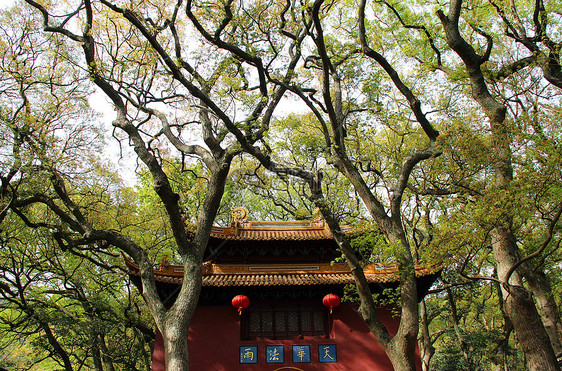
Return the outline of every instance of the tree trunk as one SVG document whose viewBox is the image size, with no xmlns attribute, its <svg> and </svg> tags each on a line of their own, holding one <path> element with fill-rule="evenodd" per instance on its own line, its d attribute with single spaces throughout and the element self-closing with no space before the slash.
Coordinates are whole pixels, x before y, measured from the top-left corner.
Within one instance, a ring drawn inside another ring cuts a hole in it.
<svg viewBox="0 0 562 371">
<path fill-rule="evenodd" d="M 392 217 L 394 233 L 388 236 L 391 243 L 400 243 L 402 249 L 398 253 L 397 260 L 400 276 L 401 311 L 400 318 L 400 324 L 397 333 L 392 339 L 390 352 L 393 356 L 391 360 L 394 366 L 395 370 L 416 370 L 416 355 L 415 348 L 419 331 L 419 313 L 417 283 L 415 272 L 415 266 L 409 243 L 405 235 L 401 220 L 401 213 L 397 212 Z"/>
<path fill-rule="evenodd" d="M 557 354 L 562 352 L 562 345 L 559 338 L 562 336 L 562 326 L 558 312 L 557 305 L 552 295 L 552 288 L 544 272 L 541 270 L 533 271 L 535 270 L 526 269 L 522 272 L 527 281 L 528 286 L 533 294 L 539 312 L 555 353 Z"/>
<path fill-rule="evenodd" d="M 406 237 L 402 226 L 399 200 L 393 199 L 392 217 L 387 216 L 381 203 L 375 198 L 355 167 L 351 163 L 345 154 L 339 154 L 337 160 L 338 168 L 351 182 L 365 204 L 374 221 L 392 244 L 396 244 L 400 248 L 395 257 L 400 271 L 400 282 L 401 308 L 400 323 L 397 334 L 389 341 L 385 341 L 385 338 L 380 336 L 372 324 L 379 319 L 370 318 L 362 310 L 361 313 L 370 330 L 374 334 L 385 350 L 396 370 L 415 370 L 415 347 L 419 330 L 419 320 L 417 290 L 417 283 L 415 275 L 414 262 L 409 243 Z"/>
<path fill-rule="evenodd" d="M 202 265 L 199 258 L 186 256 L 184 259 L 184 280 L 180 291 L 176 300 L 170 309 L 166 312 L 164 321 L 160 330 L 162 334 L 164 346 L 166 369 L 168 371 L 189 371 L 188 336 L 189 325 L 198 302 L 201 285 L 202 273 Z"/>
<path fill-rule="evenodd" d="M 504 320 L 504 324 L 502 328 L 503 333 L 503 337 L 497 341 L 497 349 L 499 361 L 498 364 L 503 365 L 504 371 L 508 371 L 510 369 L 510 365 L 506 349 L 510 337 L 514 329 L 511 320 L 507 314 L 505 310 L 505 302 L 503 293 L 501 285 L 497 282 L 493 282 L 494 289 L 496 290 L 498 296 L 500 311 Z M 493 276 L 497 277 L 497 273 L 495 270 Z"/>
<path fill-rule="evenodd" d="M 101 357 L 101 353 L 99 344 L 99 340 L 98 335 L 94 333 L 92 336 L 92 357 L 95 371 L 103 371 L 103 366 Z"/>
<path fill-rule="evenodd" d="M 422 329 L 421 336 L 419 343 L 420 353 L 422 364 L 422 371 L 428 371 L 430 370 L 429 366 L 431 359 L 435 353 L 435 349 L 431 341 L 431 336 L 429 330 L 429 322 L 427 314 L 427 310 L 425 302 L 425 299 L 423 299 L 420 306 L 421 328 Z"/>
<path fill-rule="evenodd" d="M 115 371 L 115 369 L 113 365 L 113 360 L 110 354 L 105 341 L 105 337 L 104 336 L 100 334 L 99 337 L 99 341 L 100 347 L 102 351 L 103 359 L 104 364 L 107 366 L 107 371 Z"/>
<path fill-rule="evenodd" d="M 417 295 L 417 284 L 412 256 L 400 224 L 386 223 L 394 228 L 388 237 L 391 242 L 400 244 L 403 249 L 397 257 L 400 274 L 401 312 L 399 327 L 395 335 L 391 336 L 387 329 L 381 322 L 377 313 L 377 309 L 360 263 L 353 251 L 348 240 L 342 232 L 337 221 L 322 194 L 320 187 L 314 187 L 313 191 L 314 201 L 324 217 L 353 274 L 355 278 L 357 290 L 360 298 L 361 304 L 359 311 L 371 333 L 375 336 L 385 351 L 395 370 L 413 371 L 417 369 L 415 363 L 416 357 L 415 348 L 419 326 Z"/>
<path fill-rule="evenodd" d="M 545 342 L 550 345 L 550 340 L 546 332 L 534 305 L 531 295 L 528 291 L 520 287 L 511 287 L 509 296 L 506 302 L 506 309 L 514 324 L 515 332 L 519 342 L 524 351 L 529 370 L 547 370 L 560 371 L 556 364 L 556 359 L 551 347 L 544 347 Z"/>
<path fill-rule="evenodd" d="M 162 334 L 164 345 L 166 369 L 168 371 L 189 371 L 188 335 L 187 329 L 180 323 L 174 323 L 168 325 Z"/>
<path fill-rule="evenodd" d="M 509 230 L 497 227 L 493 232 L 493 240 L 492 244 L 496 261 L 497 270 L 499 279 L 503 282 L 502 289 L 505 302 L 505 310 L 513 325 L 518 340 L 524 352 L 528 369 L 534 371 L 559 371 L 555 355 L 547 333 L 535 306 L 531 293 L 524 287 L 518 271 L 514 272 L 507 283 L 506 274 L 517 261 L 516 245 L 514 237 Z"/>
<path fill-rule="evenodd" d="M 453 292 L 449 286 L 446 290 L 448 299 L 451 309 L 452 318 L 454 331 L 458 340 L 463 356 L 466 365 L 470 367 L 470 361 L 468 348 L 460 329 L 458 325 L 459 321 L 456 304 L 454 299 Z"/>
<path fill-rule="evenodd" d="M 396 257 L 400 274 L 400 287 L 401 303 L 400 322 L 398 330 L 389 343 L 383 346 L 393 365 L 395 370 L 416 370 L 416 355 L 415 348 L 417 341 L 417 337 L 419 330 L 419 312 L 417 296 L 417 284 L 412 254 L 409 245 L 398 217 L 396 217 L 391 224 L 393 227 L 392 232 L 387 235 L 388 239 L 392 243 L 400 244 L 401 248 Z"/>
<path fill-rule="evenodd" d="M 393 366 L 394 370 L 399 371 L 416 371 L 415 354 L 416 337 L 409 333 L 402 335 L 398 332 L 393 338 L 390 345 L 385 350 Z"/>
</svg>

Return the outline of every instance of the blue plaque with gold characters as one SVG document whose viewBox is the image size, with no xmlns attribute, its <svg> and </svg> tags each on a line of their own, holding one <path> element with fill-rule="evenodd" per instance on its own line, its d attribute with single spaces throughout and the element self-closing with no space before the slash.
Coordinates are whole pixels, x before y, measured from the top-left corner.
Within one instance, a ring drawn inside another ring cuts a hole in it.
<svg viewBox="0 0 562 371">
<path fill-rule="evenodd" d="M 310 363 L 311 361 L 310 350 L 310 345 L 293 345 L 292 348 L 292 357 L 293 363 Z"/>
<path fill-rule="evenodd" d="M 329 344 L 327 345 L 319 345 L 318 351 L 319 353 L 319 361 L 325 363 L 337 362 L 337 351 L 336 344 Z"/>
<path fill-rule="evenodd" d="M 257 346 L 240 346 L 240 363 L 243 364 L 250 364 L 257 363 L 258 361 L 258 353 Z"/>
<path fill-rule="evenodd" d="M 266 347 L 266 363 L 283 363 L 284 361 L 284 346 L 282 345 L 269 345 L 267 346 Z"/>
</svg>

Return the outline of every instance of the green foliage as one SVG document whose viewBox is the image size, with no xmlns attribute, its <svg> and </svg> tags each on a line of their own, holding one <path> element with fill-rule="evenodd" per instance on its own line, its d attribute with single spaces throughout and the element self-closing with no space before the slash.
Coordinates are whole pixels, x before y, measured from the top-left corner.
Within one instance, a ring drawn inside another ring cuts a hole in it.
<svg viewBox="0 0 562 371">
<path fill-rule="evenodd" d="M 463 348 L 453 327 L 451 303 L 440 292 L 428 299 L 431 332 L 436 350 L 432 369 L 522 368 L 515 337 L 502 331 L 506 324 L 497 287 L 491 235 L 497 227 L 511 231 L 521 258 L 536 251 L 550 238 L 541 255 L 527 263 L 535 270 L 547 271 L 554 299 L 561 305 L 561 222 L 550 228 L 562 199 L 561 91 L 544 80 L 545 61 L 558 62 L 561 5 L 552 1 L 537 9 L 538 2 L 464 1 L 458 30 L 480 56 L 490 51 L 481 65 L 489 92 L 506 108 L 507 117 L 492 133 L 488 119 L 474 98 L 464 63 L 449 47 L 436 11 L 445 10 L 443 3 L 422 1 L 368 1 L 366 25 L 368 45 L 387 60 L 419 101 L 408 101 L 379 63 L 363 54 L 358 34 L 357 1 L 324 1 L 320 15 L 329 67 L 319 57 L 318 29 L 302 27 L 310 21 L 312 2 L 248 1 L 191 2 L 192 20 L 170 2 L 142 1 L 127 5 L 148 31 L 143 33 L 119 14 L 97 2 L 89 34 L 98 46 L 92 61 L 85 65 L 82 56 L 70 44 L 63 33 L 48 36 L 38 29 L 43 20 L 19 4 L 1 16 L 0 145 L 2 251 L 0 260 L 5 286 L 11 287 L 17 276 L 23 283 L 17 294 L 4 287 L 0 327 L 3 348 L 12 351 L 14 367 L 53 365 L 40 359 L 55 348 L 46 335 L 48 328 L 73 358 L 91 366 L 93 336 L 105 339 L 108 352 L 123 369 L 138 369 L 148 350 L 151 330 L 138 296 L 128 292 L 120 254 L 105 241 L 89 242 L 87 230 L 70 231 L 77 209 L 93 228 L 116 232 L 140 245 L 154 262 L 166 256 L 179 261 L 178 244 L 149 170 L 141 169 L 138 189 L 127 188 L 101 156 L 105 130 L 88 104 L 93 82 L 102 77 L 127 104 L 127 117 L 141 137 L 131 140 L 155 155 L 151 164 L 164 172 L 177 196 L 188 230 L 192 232 L 209 186 L 212 169 L 199 154 L 185 150 L 180 159 L 152 109 L 164 107 L 173 136 L 186 147 L 196 142 L 200 151 L 215 146 L 214 160 L 228 153 L 236 153 L 215 223 L 228 226 L 232 206 L 247 206 L 253 219 L 308 219 L 314 214 L 308 186 L 287 170 L 274 174 L 243 153 L 232 128 L 268 157 L 290 168 L 322 173 L 326 201 L 343 224 L 372 220 L 351 181 L 343 173 L 333 153 L 344 148 L 369 189 L 396 226 L 404 230 L 404 241 L 392 243 L 375 227 L 366 226 L 350 237 L 352 246 L 362 262 L 401 262 L 408 244 L 422 263 L 442 262 L 444 284 L 451 285 L 458 314 L 458 327 L 467 347 Z M 88 19 L 65 4 L 44 2 L 48 10 L 71 16 L 63 25 L 76 33 Z M 498 153 L 498 140 L 507 142 L 512 178 L 500 187 L 494 174 L 505 153 Z M 440 133 L 437 143 L 429 142 L 410 106 L 418 104 Z M 72 204 L 65 220 L 58 211 L 70 205 L 53 191 L 52 174 L 61 174 Z M 404 164 L 432 144 L 442 153 L 418 164 L 406 174 Z M 298 93 L 316 112 L 293 109 L 294 98 L 275 96 L 280 86 Z M 21 199 L 43 196 L 53 203 L 29 202 L 7 213 L 16 194 Z M 343 126 L 345 144 L 334 145 L 334 114 Z M 380 305 L 399 303 L 396 289 L 376 298 Z M 330 91 L 323 92 L 323 67 L 329 74 Z M 397 184 L 405 177 L 409 178 L 403 194 L 397 195 Z M 279 98 L 284 104 L 270 111 L 261 109 Z M 291 72 L 285 68 L 297 53 L 303 53 Z M 166 58 L 153 47 L 157 41 L 170 57 Z M 355 300 L 353 289 L 346 289 L 346 300 Z M 538 35 L 532 35 L 538 22 L 545 22 Z M 402 199 L 397 211 L 390 204 L 398 197 Z M 201 140 L 203 130 L 213 133 L 205 141 Z M 517 41 L 512 34 L 529 32 Z M 224 115 L 233 125 L 226 129 Z M 338 106 L 332 114 L 328 103 Z M 194 96 L 191 85 L 201 90 Z M 292 42 L 303 36 L 302 45 Z M 198 160 L 185 162 L 192 154 Z"/>
<path fill-rule="evenodd" d="M 425 300 L 431 318 L 430 331 L 438 335 L 434 343 L 436 354 L 431 364 L 432 369 L 441 370 L 471 370 L 478 369 L 485 365 L 491 368 L 496 367 L 507 361 L 512 369 L 523 370 L 513 335 L 505 340 L 505 325 L 494 287 L 480 283 L 453 290 L 457 312 L 460 319 L 458 324 L 468 357 L 468 363 L 464 358 L 458 337 L 453 328 L 451 309 L 444 297 L 440 295 Z"/>
<path fill-rule="evenodd" d="M 372 262 L 384 262 L 391 261 L 395 255 L 393 250 L 385 237 L 376 226 L 368 225 L 362 226 L 361 224 L 357 226 L 357 232 L 356 232 L 349 236 L 351 246 L 358 257 L 365 265 Z"/>
<path fill-rule="evenodd" d="M 150 344 L 154 336 L 148 315 L 142 308 L 142 299 L 129 285 L 125 274 L 117 268 L 121 263 L 121 256 L 107 251 L 84 251 L 79 255 L 68 252 L 60 253 L 58 244 L 47 234 L 27 229 L 16 220 L 11 220 L 11 228 L 4 227 L 0 268 L 3 277 L 0 281 L 2 300 L 0 307 L 0 337 L 2 341 L 3 357 L 7 357 L 3 365 L 12 365 L 18 369 L 44 370 L 56 368 L 55 363 L 63 364 L 61 349 L 67 355 L 73 364 L 85 363 L 91 365 L 93 344 L 104 344 L 98 351 L 112 359 L 115 369 L 127 370 L 142 369 L 146 353 L 150 352 Z M 103 265 L 115 267 L 108 271 Z"/>
</svg>

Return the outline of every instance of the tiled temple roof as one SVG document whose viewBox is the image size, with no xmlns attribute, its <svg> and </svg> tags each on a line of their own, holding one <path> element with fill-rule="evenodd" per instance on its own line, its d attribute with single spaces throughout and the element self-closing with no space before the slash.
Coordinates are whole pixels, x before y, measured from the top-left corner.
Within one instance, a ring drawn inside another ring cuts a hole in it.
<svg viewBox="0 0 562 371">
<path fill-rule="evenodd" d="M 324 220 L 318 217 L 313 220 L 299 221 L 247 221 L 247 209 L 240 207 L 232 210 L 233 221 L 231 226 L 225 227 L 214 226 L 211 231 L 211 237 L 226 240 L 238 240 L 242 241 L 259 240 L 267 241 L 276 240 L 329 240 L 333 238 L 332 234 Z M 347 233 L 352 231 L 353 227 L 342 227 L 342 230 Z"/>
<path fill-rule="evenodd" d="M 343 285 L 354 282 L 353 275 L 346 263 L 324 264 L 240 264 L 217 264 L 205 263 L 203 269 L 202 287 L 268 287 L 291 286 L 338 285 Z M 399 281 L 398 269 L 394 263 L 381 264 L 375 263 L 363 267 L 368 283 L 390 283 Z M 159 282 L 180 285 L 183 280 L 183 266 L 164 263 L 158 269 L 154 270 L 155 280 Z M 434 274 L 439 271 L 438 267 L 425 268 L 416 266 L 415 271 L 418 278 Z M 137 265 L 130 261 L 126 260 L 130 275 L 140 276 L 140 271 Z"/>
</svg>

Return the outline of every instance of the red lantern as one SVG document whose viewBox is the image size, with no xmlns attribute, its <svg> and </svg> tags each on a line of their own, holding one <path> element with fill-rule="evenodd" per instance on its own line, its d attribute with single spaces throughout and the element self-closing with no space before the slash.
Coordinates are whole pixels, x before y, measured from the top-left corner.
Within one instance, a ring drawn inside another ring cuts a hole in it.
<svg viewBox="0 0 562 371">
<path fill-rule="evenodd" d="M 237 307 L 239 315 L 241 315 L 242 310 L 246 308 L 250 305 L 250 301 L 248 297 L 243 295 L 236 295 L 232 300 L 232 304 L 236 309 Z"/>
<path fill-rule="evenodd" d="M 334 294 L 329 294 L 324 297 L 322 301 L 324 306 L 329 308 L 330 310 L 330 315 L 332 312 L 333 308 L 334 308 L 340 305 L 341 301 L 340 297 Z"/>
</svg>

